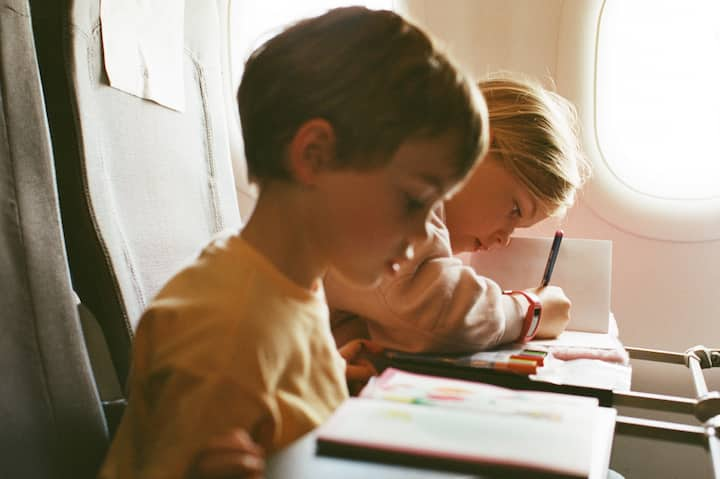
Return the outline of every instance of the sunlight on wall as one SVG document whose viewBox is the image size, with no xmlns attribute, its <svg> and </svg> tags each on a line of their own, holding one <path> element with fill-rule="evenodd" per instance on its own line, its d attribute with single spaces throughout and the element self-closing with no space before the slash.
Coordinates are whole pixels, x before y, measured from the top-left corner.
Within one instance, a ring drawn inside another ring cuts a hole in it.
<svg viewBox="0 0 720 479">
<path fill-rule="evenodd" d="M 234 0 L 231 4 L 230 32 L 233 87 L 236 88 L 239 84 L 242 73 L 243 65 L 248 55 L 258 46 L 288 25 L 302 18 L 321 14 L 331 8 L 353 5 L 363 5 L 372 9 L 393 9 L 393 0 L 363 0 L 359 1 L 347 0 L 275 0 L 271 1 L 265 0 L 261 2 L 252 0 Z"/>
</svg>

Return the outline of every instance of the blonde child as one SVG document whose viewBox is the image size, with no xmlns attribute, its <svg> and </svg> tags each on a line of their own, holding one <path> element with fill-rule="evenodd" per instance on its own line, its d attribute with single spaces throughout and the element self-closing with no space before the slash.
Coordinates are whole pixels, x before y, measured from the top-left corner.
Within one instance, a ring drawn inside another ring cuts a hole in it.
<svg viewBox="0 0 720 479">
<path fill-rule="evenodd" d="M 332 10 L 321 16 L 299 22 L 262 45 L 249 57 L 237 96 L 249 173 L 260 189 L 257 205 L 244 229 L 210 243 L 195 262 L 171 279 L 144 312 L 135 339 L 128 406 L 101 473 L 103 478 L 168 478 L 255 474 L 263 470 L 257 460 L 300 437 L 323 422 L 348 395 L 344 363 L 333 342 L 322 280 L 330 266 L 349 283 L 372 287 L 385 275 L 394 275 L 412 255 L 413 246 L 427 241 L 426 221 L 435 205 L 458 187 L 487 149 L 487 112 L 481 94 L 423 32 L 391 12 L 352 7 Z M 245 430 L 261 450 L 242 435 Z"/>
<path fill-rule="evenodd" d="M 376 288 L 364 289 L 346 284 L 331 273 L 326 280 L 326 291 L 331 309 L 334 334 L 339 345 L 355 337 L 369 337 L 382 346 L 411 351 L 471 351 L 519 340 L 529 303 L 523 295 L 504 295 L 499 285 L 464 265 L 453 254 L 501 247 L 507 244 L 514 229 L 529 227 L 553 215 L 562 215 L 573 202 L 576 190 L 581 186 L 588 170 L 579 146 L 574 109 L 565 99 L 528 79 L 508 74 L 499 74 L 479 82 L 489 109 L 491 143 L 488 155 L 459 192 L 433 212 L 430 229 L 431 241 L 416 250 L 413 261 L 406 263 L 395 276 L 387 278 Z M 562 331 L 569 320 L 570 302 L 560 288 L 550 286 L 527 291 L 538 295 L 543 307 L 538 337 L 554 337 Z"/>
</svg>

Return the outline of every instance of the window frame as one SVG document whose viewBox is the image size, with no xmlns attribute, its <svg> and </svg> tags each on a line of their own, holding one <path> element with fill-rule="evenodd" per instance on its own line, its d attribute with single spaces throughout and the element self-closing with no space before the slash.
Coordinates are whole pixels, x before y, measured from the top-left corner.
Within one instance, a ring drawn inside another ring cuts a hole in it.
<svg viewBox="0 0 720 479">
<path fill-rule="evenodd" d="M 636 236 L 659 240 L 682 242 L 700 242 L 720 239 L 720 197 L 701 199 L 667 199 L 640 192 L 626 184 L 609 166 L 600 143 L 597 130 L 597 82 L 598 40 L 605 0 L 588 0 L 583 2 L 569 1 L 563 2 L 560 15 L 557 60 L 556 80 L 558 92 L 574 103 L 577 107 L 584 149 L 593 169 L 593 174 L 581 193 L 582 200 L 597 215 L 618 229 Z"/>
</svg>

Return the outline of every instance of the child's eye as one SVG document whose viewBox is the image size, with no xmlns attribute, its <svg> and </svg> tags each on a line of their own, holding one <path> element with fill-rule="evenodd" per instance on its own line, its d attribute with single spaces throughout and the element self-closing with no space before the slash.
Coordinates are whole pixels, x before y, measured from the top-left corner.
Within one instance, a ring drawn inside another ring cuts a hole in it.
<svg viewBox="0 0 720 479">
<path fill-rule="evenodd" d="M 513 206 L 510 215 L 512 217 L 518 217 L 516 218 L 522 217 L 520 208 L 517 202 L 518 201 L 513 200 Z"/>
<path fill-rule="evenodd" d="M 408 194 L 405 194 L 405 198 L 406 210 L 408 213 L 412 213 L 416 212 L 425 208 L 426 204 L 425 202 L 414 197 Z"/>
</svg>

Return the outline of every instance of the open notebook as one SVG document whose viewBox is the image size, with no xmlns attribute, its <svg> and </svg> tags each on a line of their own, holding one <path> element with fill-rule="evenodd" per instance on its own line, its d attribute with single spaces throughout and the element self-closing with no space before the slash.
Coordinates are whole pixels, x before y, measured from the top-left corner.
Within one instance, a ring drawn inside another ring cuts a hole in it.
<svg viewBox="0 0 720 479">
<path fill-rule="evenodd" d="M 472 473 L 492 472 L 504 477 L 577 477 L 606 478 L 616 415 L 615 409 L 599 407 L 596 399 L 592 398 L 540 392 L 518 391 L 490 385 L 440 377 L 415 374 L 389 368 L 365 388 L 359 397 L 347 400 L 317 432 L 318 454 L 410 464 L 416 466 Z"/>
</svg>

